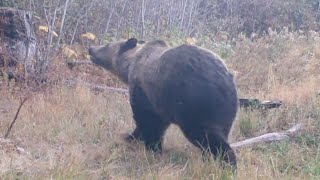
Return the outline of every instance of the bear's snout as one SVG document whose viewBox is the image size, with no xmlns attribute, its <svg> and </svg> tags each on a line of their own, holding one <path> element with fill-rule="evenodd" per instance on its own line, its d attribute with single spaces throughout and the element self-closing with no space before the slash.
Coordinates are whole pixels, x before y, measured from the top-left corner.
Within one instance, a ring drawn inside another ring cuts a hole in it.
<svg viewBox="0 0 320 180">
<path fill-rule="evenodd" d="M 93 47 L 89 47 L 88 52 L 90 53 L 88 54 L 92 56 L 93 50 L 94 48 Z"/>
</svg>

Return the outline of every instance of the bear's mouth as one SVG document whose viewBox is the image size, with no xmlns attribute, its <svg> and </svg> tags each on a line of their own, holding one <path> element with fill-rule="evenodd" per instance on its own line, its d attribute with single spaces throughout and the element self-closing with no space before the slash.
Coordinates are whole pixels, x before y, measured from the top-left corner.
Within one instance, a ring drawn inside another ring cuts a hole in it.
<svg viewBox="0 0 320 180">
<path fill-rule="evenodd" d="M 93 52 L 92 48 L 89 48 L 89 53 L 90 59 L 93 63 L 97 64 L 98 62 L 98 58 L 96 58 L 93 54 Z"/>
<path fill-rule="evenodd" d="M 109 61 L 105 61 L 100 59 L 93 56 L 90 56 L 90 60 L 91 60 L 93 64 L 97 65 L 109 70 L 111 67 L 112 69 L 112 65 Z"/>
<path fill-rule="evenodd" d="M 89 53 L 90 57 L 90 60 L 93 62 L 97 61 L 96 60 L 96 58 L 90 54 Z"/>
<path fill-rule="evenodd" d="M 99 65 L 102 63 L 99 61 L 99 59 L 89 52 L 89 56 L 91 57 L 89 57 L 92 63 Z"/>
</svg>

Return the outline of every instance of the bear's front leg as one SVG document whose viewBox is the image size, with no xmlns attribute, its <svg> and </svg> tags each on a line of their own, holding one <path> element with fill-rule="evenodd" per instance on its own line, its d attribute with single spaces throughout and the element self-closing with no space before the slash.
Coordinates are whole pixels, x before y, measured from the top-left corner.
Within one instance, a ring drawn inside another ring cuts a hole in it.
<svg viewBox="0 0 320 180">
<path fill-rule="evenodd" d="M 130 95 L 130 101 L 134 119 L 136 123 L 136 128 L 132 135 L 140 138 L 144 141 L 145 145 L 148 150 L 157 151 L 162 151 L 162 146 L 163 136 L 165 132 L 169 125 L 169 123 L 163 120 L 153 109 L 152 105 L 143 91 L 138 87 L 134 87 Z"/>
<path fill-rule="evenodd" d="M 142 139 L 144 142 L 147 149 L 156 152 L 161 152 L 162 150 L 163 136 L 165 132 L 165 131 L 168 127 L 168 123 L 164 123 L 159 117 L 152 112 L 145 112 L 147 111 L 141 112 L 135 111 L 134 119 L 135 117 L 137 124 L 137 125 L 141 130 L 142 135 Z"/>
</svg>

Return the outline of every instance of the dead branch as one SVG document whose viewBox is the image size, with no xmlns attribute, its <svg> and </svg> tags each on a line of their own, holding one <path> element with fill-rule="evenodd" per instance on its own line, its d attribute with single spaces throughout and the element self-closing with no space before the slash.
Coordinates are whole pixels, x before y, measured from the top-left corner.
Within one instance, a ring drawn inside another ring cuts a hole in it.
<svg viewBox="0 0 320 180">
<path fill-rule="evenodd" d="M 240 106 L 240 108 L 242 108 L 246 109 L 251 107 L 252 109 L 256 108 L 257 109 L 268 109 L 277 108 L 279 107 L 283 104 L 282 101 L 261 101 L 257 99 L 247 99 L 239 98 Z M 108 90 L 124 93 L 128 94 L 128 89 L 117 88 L 89 83 L 86 82 L 81 80 L 69 80 L 66 82 L 70 85 L 80 84 L 85 86 L 99 91 Z M 75 66 L 75 65 L 88 64 L 90 65 L 94 64 L 89 61 L 83 60 L 82 61 L 76 60 L 78 61 L 74 61 L 68 62 L 68 66 L 71 68 Z"/>
<path fill-rule="evenodd" d="M 0 149 L 5 151 L 6 152 L 14 152 L 14 151 L 18 153 L 19 154 L 28 154 L 28 152 L 24 149 L 20 147 L 19 147 L 12 141 L 8 139 L 0 138 Z"/>
<path fill-rule="evenodd" d="M 68 65 L 69 69 L 73 69 L 75 66 L 80 65 L 92 65 L 94 64 L 90 61 L 86 60 L 75 60 L 67 62 L 67 67 Z"/>
<path fill-rule="evenodd" d="M 245 110 L 245 111 L 249 110 L 253 111 L 254 109 L 261 110 L 266 110 L 275 108 L 279 108 L 284 103 L 281 101 L 276 100 L 268 101 L 262 101 L 258 99 L 239 98 L 239 102 L 240 108 Z M 84 65 L 93 65 L 95 64 L 90 61 L 86 60 L 74 60 L 67 62 L 67 67 L 68 65 L 69 69 L 73 69 L 75 66 Z M 93 88 L 97 90 L 112 90 L 119 91 L 119 90 L 120 89 L 109 87 L 96 85 L 94 84 L 90 84 L 83 82 L 80 83 Z M 119 92 L 123 92 L 124 91 L 123 89 Z M 128 91 L 128 90 L 124 90 L 126 91 Z"/>
<path fill-rule="evenodd" d="M 27 96 L 20 104 L 19 108 L 18 109 L 12 122 L 4 137 L 6 139 L 8 136 L 12 128 L 16 121 L 21 109 L 23 105 L 26 101 L 28 98 Z"/>
<path fill-rule="evenodd" d="M 265 134 L 260 136 L 248 139 L 240 142 L 232 143 L 231 146 L 233 148 L 240 148 L 254 145 L 259 143 L 266 142 L 279 141 L 289 139 L 295 135 L 303 126 L 303 124 L 298 124 L 286 131 L 281 132 L 277 132 Z"/>
<path fill-rule="evenodd" d="M 106 86 L 93 84 L 92 83 L 88 83 L 84 81 L 79 80 L 75 81 L 77 80 L 68 80 L 67 83 L 69 85 L 73 85 L 80 84 L 93 89 L 96 90 L 100 91 L 103 90 L 107 90 L 123 93 L 127 94 L 130 92 L 126 89 L 118 88 Z"/>
</svg>

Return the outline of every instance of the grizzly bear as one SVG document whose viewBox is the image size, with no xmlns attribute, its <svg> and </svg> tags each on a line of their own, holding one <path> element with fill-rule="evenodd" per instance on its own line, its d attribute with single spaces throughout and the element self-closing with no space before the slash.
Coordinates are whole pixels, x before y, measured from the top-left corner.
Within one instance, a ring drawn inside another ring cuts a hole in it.
<svg viewBox="0 0 320 180">
<path fill-rule="evenodd" d="M 208 151 L 215 159 L 219 154 L 225 162 L 236 169 L 236 157 L 234 152 L 228 142 L 228 135 L 235 119 L 238 109 L 238 101 L 237 92 L 233 76 L 228 70 L 226 66 L 218 56 L 206 49 L 192 45 L 185 44 L 175 47 L 169 47 L 166 42 L 159 40 L 155 40 L 141 43 L 135 38 L 113 42 L 103 46 L 93 46 L 88 49 L 93 63 L 102 67 L 116 75 L 124 82 L 128 84 L 129 88 L 130 102 L 136 127 L 133 133 L 127 135 L 125 139 L 130 142 L 135 139 L 142 140 L 148 150 L 161 152 L 163 137 L 166 130 L 171 123 L 175 124 L 180 128 L 187 139 L 204 153 Z"/>
</svg>

